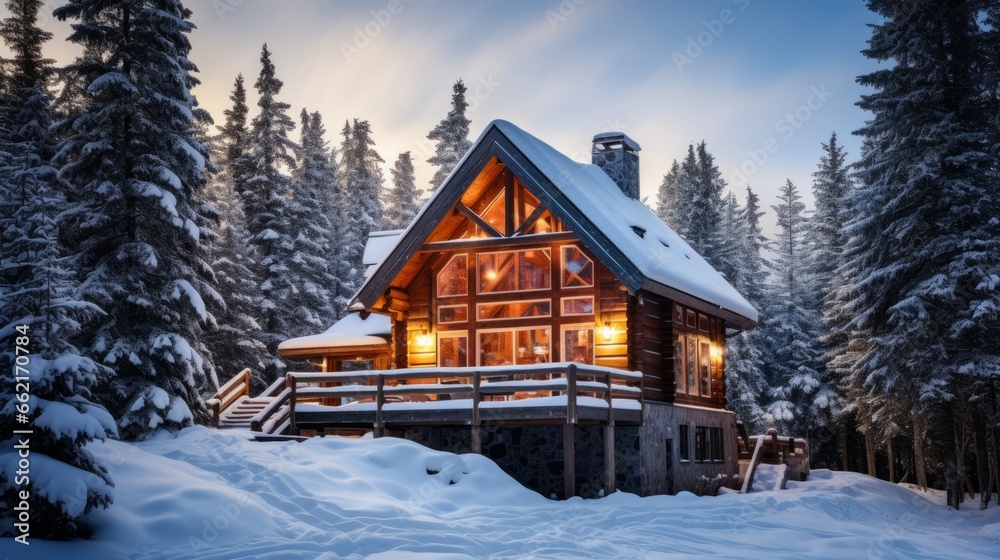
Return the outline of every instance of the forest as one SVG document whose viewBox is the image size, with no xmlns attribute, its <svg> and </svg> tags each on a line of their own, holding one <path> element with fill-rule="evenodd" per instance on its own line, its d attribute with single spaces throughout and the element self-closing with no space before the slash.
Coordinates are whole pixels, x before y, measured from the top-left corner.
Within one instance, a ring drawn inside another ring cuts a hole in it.
<svg viewBox="0 0 1000 560">
<path fill-rule="evenodd" d="M 13 380 L 0 387 L 0 487 L 5 505 L 15 502 L 16 431 L 30 422 L 36 461 L 47 475 L 36 478 L 30 505 L 44 518 L 62 520 L 45 528 L 52 539 L 87 535 L 81 516 L 112 503 L 112 470 L 87 451 L 86 443 L 107 438 L 138 440 L 207 420 L 204 398 L 236 371 L 249 366 L 261 387 L 286 370 L 275 349 L 281 341 L 322 331 L 339 318 L 363 279 L 362 252 L 370 231 L 406 227 L 427 195 L 416 183 L 411 152 L 399 153 L 390 167 L 376 149 L 376 133 L 363 117 L 344 118 L 337 142 L 320 113 L 282 102 L 283 82 L 265 43 L 253 76 L 210 76 L 232 82 L 230 107 L 215 118 L 199 107 L 194 91 L 200 82 L 189 39 L 192 13 L 180 0 L 67 0 L 53 15 L 72 24 L 71 40 L 83 54 L 64 67 L 42 55 L 53 35 L 37 26 L 42 0 L 9 0 L 0 33 L 7 50 L 0 66 L 0 333 L 0 368 Z M 762 234 L 765 211 L 751 186 L 726 184 L 705 141 L 689 146 L 686 154 L 655 154 L 654 161 L 674 160 L 655 195 L 656 214 L 722 273 L 762 314 L 758 328 L 729 337 L 726 359 L 727 405 L 754 432 L 775 426 L 782 433 L 809 437 L 815 467 L 855 470 L 890 480 L 946 489 L 953 508 L 976 492 L 984 508 L 1000 483 L 1000 194 L 998 188 L 1000 145 L 1000 3 L 992 0 L 869 0 L 881 23 L 872 26 L 866 57 L 886 64 L 857 80 L 871 90 L 857 102 L 871 117 L 856 133 L 863 141 L 861 154 L 846 154 L 835 132 L 819 147 L 812 185 L 784 184 L 772 209 L 778 232 L 772 240 Z M 451 109 L 426 135 L 436 145 L 429 191 L 440 185 L 470 146 L 465 84 L 460 79 L 451 86 Z M 56 494 L 59 477 L 82 481 L 76 492 Z M 30 398 L 20 399 L 14 381 L 30 383 Z M 816 208 L 806 209 L 802 189 L 811 189 Z M 246 103 L 251 86 L 259 96 L 255 108 Z"/>
</svg>

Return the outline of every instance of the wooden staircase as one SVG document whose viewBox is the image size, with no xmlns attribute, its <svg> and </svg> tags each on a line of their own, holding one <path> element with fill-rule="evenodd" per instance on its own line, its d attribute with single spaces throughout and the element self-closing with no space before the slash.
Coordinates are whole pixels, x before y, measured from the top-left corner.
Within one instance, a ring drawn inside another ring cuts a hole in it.
<svg viewBox="0 0 1000 560">
<path fill-rule="evenodd" d="M 287 434 L 291 425 L 288 402 L 289 390 L 285 388 L 285 378 L 280 378 L 255 398 L 250 395 L 250 378 L 251 370 L 246 368 L 222 386 L 206 403 L 210 408 L 215 427 L 226 429 L 247 429 L 264 434 L 275 435 Z"/>
</svg>

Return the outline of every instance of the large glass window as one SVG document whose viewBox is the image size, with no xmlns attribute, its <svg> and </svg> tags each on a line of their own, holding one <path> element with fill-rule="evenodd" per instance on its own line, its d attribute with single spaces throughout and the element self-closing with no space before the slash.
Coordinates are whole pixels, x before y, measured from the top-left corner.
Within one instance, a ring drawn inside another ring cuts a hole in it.
<svg viewBox="0 0 1000 560">
<path fill-rule="evenodd" d="M 687 381 L 686 385 L 688 389 L 689 394 L 696 395 L 698 390 L 697 379 L 697 370 L 698 366 L 697 353 L 697 340 L 692 337 L 687 337 L 687 354 L 686 358 L 687 374 Z"/>
<path fill-rule="evenodd" d="M 701 396 L 705 397 L 709 397 L 711 394 L 710 384 L 711 386 L 710 373 L 710 344 L 706 341 L 701 341 L 699 351 L 700 369 L 701 391 Z"/>
<path fill-rule="evenodd" d="M 438 336 L 438 364 L 442 367 L 468 367 L 468 337 L 466 331 L 439 331 Z"/>
<path fill-rule="evenodd" d="M 437 297 L 448 297 L 468 295 L 468 256 L 465 254 L 459 254 L 452 257 L 444 267 L 439 272 L 437 276 Z"/>
<path fill-rule="evenodd" d="M 484 321 L 531 317 L 548 317 L 552 315 L 551 306 L 551 300 L 546 299 L 495 303 L 477 303 L 477 320 Z"/>
<path fill-rule="evenodd" d="M 551 288 L 551 256 L 548 248 L 477 254 L 479 289 L 479 293 L 492 293 L 522 291 L 543 290 Z"/>
<path fill-rule="evenodd" d="M 582 324 L 580 325 L 567 325 L 562 327 L 563 331 L 562 343 L 562 361 L 590 364 L 594 364 L 594 351 L 595 345 L 593 324 Z"/>
<path fill-rule="evenodd" d="M 565 288 L 590 287 L 594 285 L 594 264 L 592 260 L 584 254 L 580 248 L 573 245 L 562 247 L 562 286 Z"/>
<path fill-rule="evenodd" d="M 478 330 L 479 342 L 479 365 L 488 366 L 546 363 L 551 361 L 550 328 L 532 328 L 493 330 Z"/>
<path fill-rule="evenodd" d="M 490 204 L 481 215 L 486 222 L 503 235 L 509 235 L 509 232 L 506 232 L 506 198 L 505 191 L 501 190 L 499 194 Z"/>
</svg>

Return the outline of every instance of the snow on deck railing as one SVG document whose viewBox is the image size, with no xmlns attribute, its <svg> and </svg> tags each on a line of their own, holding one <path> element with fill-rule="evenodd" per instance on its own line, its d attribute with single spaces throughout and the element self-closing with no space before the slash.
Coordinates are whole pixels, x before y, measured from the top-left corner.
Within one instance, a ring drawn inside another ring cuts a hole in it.
<svg viewBox="0 0 1000 560">
<path fill-rule="evenodd" d="M 327 399 L 351 398 L 372 399 L 376 402 L 374 423 L 375 437 L 383 436 L 385 427 L 383 412 L 387 397 L 421 401 L 439 400 L 441 396 L 472 398 L 471 421 L 473 426 L 481 426 L 480 403 L 484 396 L 518 400 L 551 396 L 556 392 L 566 395 L 565 418 L 568 424 L 577 424 L 578 397 L 599 397 L 607 403 L 607 423 L 614 425 L 614 399 L 638 400 L 640 412 L 644 401 L 642 373 L 567 362 L 517 366 L 496 366 L 473 368 L 454 368 L 442 367 L 351 372 L 291 372 L 285 375 L 289 406 L 288 413 L 292 428 L 296 427 L 295 404 Z M 429 378 L 455 378 L 455 383 L 428 383 L 406 384 L 411 380 L 425 380 Z M 478 453 L 481 448 L 479 430 L 473 430 L 472 449 Z M 266 420 L 259 415 L 255 420 Z"/>
</svg>

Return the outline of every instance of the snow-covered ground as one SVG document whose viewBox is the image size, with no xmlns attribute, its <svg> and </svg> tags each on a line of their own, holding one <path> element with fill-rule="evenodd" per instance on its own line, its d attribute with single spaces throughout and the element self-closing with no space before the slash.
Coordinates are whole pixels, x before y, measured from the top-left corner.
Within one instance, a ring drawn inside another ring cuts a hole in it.
<svg viewBox="0 0 1000 560">
<path fill-rule="evenodd" d="M 315 438 L 305 442 L 252 443 L 247 433 L 199 428 L 135 445 L 111 441 L 90 448 L 114 465 L 115 503 L 112 509 L 94 514 L 95 537 L 89 542 L 56 543 L 33 540 L 29 548 L 7 539 L 0 540 L 0 557 L 43 559 L 316 559 L 342 558 L 448 560 L 475 558 L 666 558 L 670 557 L 773 558 L 1000 558 L 1000 509 L 951 511 L 907 489 L 853 473 L 814 471 L 808 482 L 790 482 L 788 490 L 700 497 L 689 494 L 644 498 L 620 492 L 599 500 L 551 501 L 520 486 L 482 456 L 439 453 L 400 439 Z"/>
</svg>

